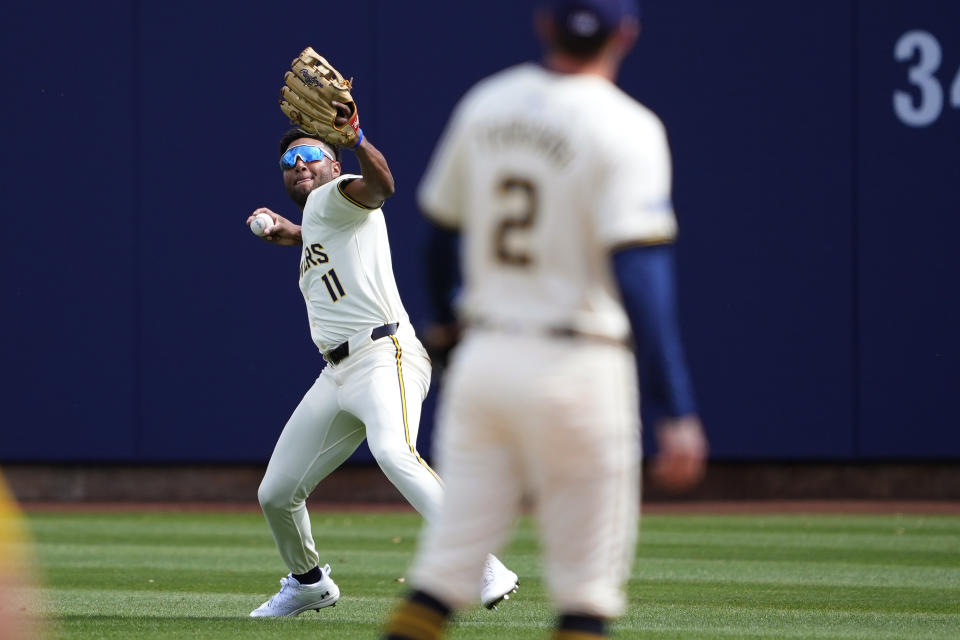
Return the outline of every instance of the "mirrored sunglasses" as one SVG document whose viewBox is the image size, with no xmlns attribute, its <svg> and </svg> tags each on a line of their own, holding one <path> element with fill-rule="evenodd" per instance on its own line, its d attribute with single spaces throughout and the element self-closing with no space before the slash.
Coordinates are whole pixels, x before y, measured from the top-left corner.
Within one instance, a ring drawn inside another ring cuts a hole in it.
<svg viewBox="0 0 960 640">
<path fill-rule="evenodd" d="M 332 156 L 320 147 L 311 145 L 299 145 L 290 148 L 280 157 L 280 165 L 281 169 L 285 170 L 293 168 L 296 164 L 298 157 L 302 159 L 305 164 L 322 160 L 325 156 L 333 160 Z"/>
</svg>

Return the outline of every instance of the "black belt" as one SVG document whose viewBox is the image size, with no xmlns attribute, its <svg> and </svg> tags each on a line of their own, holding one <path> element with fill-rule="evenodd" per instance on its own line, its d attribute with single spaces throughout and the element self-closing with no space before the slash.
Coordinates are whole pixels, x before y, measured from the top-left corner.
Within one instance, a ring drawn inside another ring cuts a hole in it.
<svg viewBox="0 0 960 640">
<path fill-rule="evenodd" d="M 324 359 L 333 364 L 337 364 L 349 356 L 349 342 L 345 341 L 339 345 L 324 354 Z M 370 338 L 373 341 L 396 334 L 398 329 L 399 323 L 393 323 L 376 327 L 371 331 Z"/>
<path fill-rule="evenodd" d="M 621 340 L 608 336 L 580 331 L 571 327 L 555 327 L 548 330 L 548 335 L 561 338 L 580 338 L 598 342 L 610 345 L 631 347 L 629 340 Z"/>
<path fill-rule="evenodd" d="M 538 329 L 533 329 L 530 333 L 545 335 L 556 338 L 573 339 L 583 339 L 606 344 L 631 348 L 633 343 L 628 339 L 618 339 L 608 336 L 581 331 L 572 327 L 558 326 Z M 500 326 L 480 320 L 475 320 L 469 325 L 481 330 L 496 331 L 511 334 L 524 334 L 523 330 L 514 330 L 507 326 Z"/>
</svg>

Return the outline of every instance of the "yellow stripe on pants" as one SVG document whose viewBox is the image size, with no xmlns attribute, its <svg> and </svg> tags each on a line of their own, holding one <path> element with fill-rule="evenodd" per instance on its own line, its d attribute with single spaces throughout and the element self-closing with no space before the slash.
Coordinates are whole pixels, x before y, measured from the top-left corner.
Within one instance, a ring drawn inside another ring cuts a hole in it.
<svg viewBox="0 0 960 640">
<path fill-rule="evenodd" d="M 433 470 L 420 456 L 410 438 L 410 433 L 407 415 L 406 398 L 401 359 L 402 355 L 402 349 L 395 335 L 390 336 L 396 348 L 396 358 L 404 425 L 406 443 L 418 462 L 432 474 L 441 485 L 444 485 L 441 479 Z"/>
</svg>

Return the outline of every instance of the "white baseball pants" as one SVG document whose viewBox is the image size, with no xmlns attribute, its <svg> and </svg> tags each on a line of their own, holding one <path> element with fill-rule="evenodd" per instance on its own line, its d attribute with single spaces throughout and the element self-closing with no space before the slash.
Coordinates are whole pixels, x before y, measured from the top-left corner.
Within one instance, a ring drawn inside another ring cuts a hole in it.
<svg viewBox="0 0 960 640">
<path fill-rule="evenodd" d="M 410 577 L 412 585 L 457 608 L 473 602 L 487 552 L 496 553 L 505 544 L 524 497 L 531 501 L 538 526 L 547 588 L 559 611 L 613 618 L 625 609 L 624 583 L 629 578 L 638 524 L 640 452 L 638 394 L 634 355 L 627 348 L 580 339 L 511 335 L 474 330 L 456 350 L 440 401 L 438 425 L 438 468 L 446 484 L 446 499 L 438 516 L 427 522 Z"/>
<path fill-rule="evenodd" d="M 305 573 L 320 563 L 304 501 L 321 480 L 342 464 L 366 438 L 371 452 L 384 473 L 416 510 L 428 521 L 437 513 L 443 494 L 443 486 L 438 476 L 421 458 L 416 450 L 421 404 L 429 389 L 431 370 L 428 356 L 411 328 L 402 323 L 397 334 L 363 344 L 337 365 L 328 364 L 291 415 L 277 442 L 258 492 L 258 498 L 282 558 L 292 573 Z M 476 581 L 470 595 L 476 596 Z"/>
</svg>

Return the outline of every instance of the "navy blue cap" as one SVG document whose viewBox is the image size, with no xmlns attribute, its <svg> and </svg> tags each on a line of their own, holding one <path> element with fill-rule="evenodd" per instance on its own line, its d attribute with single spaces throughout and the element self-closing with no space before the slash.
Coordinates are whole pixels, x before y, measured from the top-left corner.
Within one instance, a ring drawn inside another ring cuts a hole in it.
<svg viewBox="0 0 960 640">
<path fill-rule="evenodd" d="M 623 19 L 630 17 L 639 19 L 640 10 L 636 0 L 550 0 L 545 3 L 545 8 L 552 16 L 559 32 L 569 38 L 580 39 L 593 39 L 607 35 L 617 27 Z"/>
</svg>

